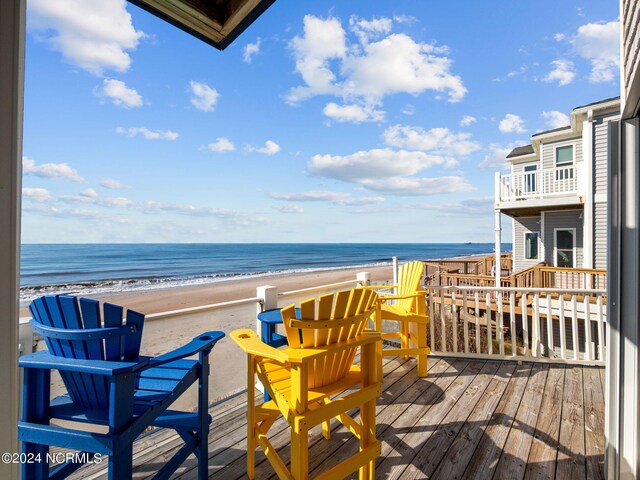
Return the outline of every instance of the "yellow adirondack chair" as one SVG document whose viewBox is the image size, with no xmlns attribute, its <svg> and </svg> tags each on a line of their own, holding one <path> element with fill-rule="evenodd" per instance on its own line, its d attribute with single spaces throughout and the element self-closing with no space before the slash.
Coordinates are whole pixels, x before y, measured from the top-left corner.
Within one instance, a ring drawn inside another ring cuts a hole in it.
<svg viewBox="0 0 640 480">
<path fill-rule="evenodd" d="M 360 452 L 315 478 L 327 480 L 343 478 L 358 470 L 360 479 L 374 480 L 375 476 L 375 460 L 381 451 L 381 443 L 376 439 L 375 413 L 376 399 L 381 393 L 381 383 L 378 370 L 378 346 L 381 341 L 380 333 L 364 331 L 369 319 L 375 312 L 378 295 L 373 291 L 360 288 L 336 293 L 322 296 L 318 300 L 310 299 L 300 303 L 301 319 L 296 319 L 294 304 L 282 310 L 283 321 L 290 347 L 278 350 L 263 343 L 254 331 L 245 329 L 231 332 L 230 337 L 248 354 L 247 475 L 252 480 L 255 474 L 255 449 L 260 446 L 280 479 L 308 479 L 308 432 L 312 427 L 322 424 L 323 437 L 330 439 L 330 418 L 336 418 L 360 440 Z M 267 438 L 268 431 L 281 414 L 291 426 L 291 461 L 289 470 Z M 255 375 L 271 395 L 272 401 L 255 406 Z M 360 406 L 360 421 L 353 420 L 346 412 Z M 353 364 L 359 346 L 361 351 L 360 366 Z M 357 386 L 358 387 L 336 400 L 330 398 Z"/>
<path fill-rule="evenodd" d="M 382 356 L 402 356 L 406 358 L 410 356 L 417 356 L 418 369 L 418 377 L 426 377 L 428 368 L 427 360 L 430 350 L 427 344 L 427 329 L 429 318 L 426 312 L 425 293 L 420 287 L 424 269 L 422 262 L 417 261 L 403 264 L 399 269 L 398 284 L 386 288 L 397 288 L 397 295 L 385 295 L 379 297 L 375 320 L 375 331 L 381 332 L 382 338 L 400 338 L 400 348 L 384 348 L 380 347 Z M 395 332 L 382 332 L 382 320 L 400 321 L 400 330 Z M 389 304 L 388 300 L 396 300 L 396 304 Z M 374 289 L 377 287 L 368 287 Z"/>
</svg>

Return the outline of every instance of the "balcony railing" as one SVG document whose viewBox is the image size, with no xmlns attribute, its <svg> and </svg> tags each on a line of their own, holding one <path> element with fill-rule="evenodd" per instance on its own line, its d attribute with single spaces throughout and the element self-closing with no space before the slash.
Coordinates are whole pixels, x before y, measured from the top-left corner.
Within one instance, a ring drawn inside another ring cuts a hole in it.
<svg viewBox="0 0 640 480">
<path fill-rule="evenodd" d="M 579 170 L 575 164 L 570 166 L 509 174 L 504 175 L 496 174 L 496 201 L 501 202 L 558 196 L 576 194 L 578 190 L 578 180 Z"/>
</svg>

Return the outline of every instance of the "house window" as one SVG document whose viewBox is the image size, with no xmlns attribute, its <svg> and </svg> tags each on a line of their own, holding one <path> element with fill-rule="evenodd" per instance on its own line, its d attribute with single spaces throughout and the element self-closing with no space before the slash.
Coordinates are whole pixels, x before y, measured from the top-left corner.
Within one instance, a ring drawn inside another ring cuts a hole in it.
<svg viewBox="0 0 640 480">
<path fill-rule="evenodd" d="M 556 267 L 575 268 L 575 229 L 555 229 L 555 256 L 554 261 Z"/>
<path fill-rule="evenodd" d="M 537 165 L 528 165 L 524 167 L 525 179 L 525 193 L 531 193 L 536 191 L 536 177 Z"/>
<path fill-rule="evenodd" d="M 555 148 L 555 161 L 556 167 L 561 167 L 568 166 L 573 164 L 573 145 L 566 145 L 568 146 L 563 146 Z"/>
<path fill-rule="evenodd" d="M 526 260 L 537 260 L 539 257 L 539 232 L 524 232 L 524 255 Z"/>
</svg>

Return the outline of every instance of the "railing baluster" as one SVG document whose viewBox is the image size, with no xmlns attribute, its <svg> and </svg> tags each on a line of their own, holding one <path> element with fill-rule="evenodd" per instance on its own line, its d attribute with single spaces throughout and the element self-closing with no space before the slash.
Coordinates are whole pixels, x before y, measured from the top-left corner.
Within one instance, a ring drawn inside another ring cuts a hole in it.
<svg viewBox="0 0 640 480">
<path fill-rule="evenodd" d="M 603 302 L 602 295 L 598 293 L 597 298 L 597 315 L 598 333 L 599 355 L 599 360 L 604 361 L 606 357 L 605 356 L 605 347 L 604 342 L 605 336 L 603 320 Z"/>
<path fill-rule="evenodd" d="M 440 310 L 441 332 L 441 352 L 447 352 L 446 339 L 446 326 L 445 313 L 446 311 L 445 306 L 445 302 L 444 289 L 440 289 L 440 297 L 441 301 L 440 306 Z"/>
<path fill-rule="evenodd" d="M 524 357 L 529 355 L 529 349 L 528 326 L 528 320 L 527 297 L 527 293 L 523 292 L 521 299 L 521 314 L 523 326 L 524 353 Z"/>
<path fill-rule="evenodd" d="M 573 333 L 572 336 L 572 343 L 574 351 L 574 359 L 579 360 L 579 337 L 577 317 L 577 300 L 575 292 L 571 297 L 572 313 L 572 329 Z"/>
<path fill-rule="evenodd" d="M 488 354 L 493 354 L 493 345 L 492 340 L 493 338 L 491 328 L 491 299 L 490 292 L 486 292 L 486 312 L 485 316 L 486 320 L 487 336 L 487 344 Z"/>
<path fill-rule="evenodd" d="M 457 310 L 457 300 L 455 292 L 452 292 L 452 328 L 453 352 L 458 352 L 457 331 L 457 323 L 458 319 Z"/>
<path fill-rule="evenodd" d="M 504 355 L 505 351 L 503 326 L 504 322 L 503 307 L 503 301 L 502 294 L 496 291 L 496 299 L 498 314 L 498 322 L 496 336 L 499 343 L 499 351 L 500 355 Z"/>
<path fill-rule="evenodd" d="M 475 317 L 476 339 L 476 353 L 481 353 L 481 344 L 480 333 L 479 310 L 479 293 L 477 290 L 474 295 L 475 305 Z"/>
<path fill-rule="evenodd" d="M 463 323 L 464 339 L 464 349 L 465 353 L 469 353 L 469 342 L 468 319 L 467 295 L 467 292 L 465 289 L 463 292 L 463 319 L 464 325 Z"/>
<path fill-rule="evenodd" d="M 558 297 L 559 307 L 559 316 L 560 334 L 560 338 L 561 357 L 564 361 L 567 359 L 566 352 L 566 329 L 565 320 L 564 295 L 560 293 Z"/>
<path fill-rule="evenodd" d="M 429 318 L 429 329 L 430 335 L 429 340 L 430 340 L 429 344 L 435 351 L 435 327 L 434 322 L 435 324 L 434 307 L 434 301 L 435 291 L 432 289 L 428 289 L 427 292 L 428 292 Z"/>
<path fill-rule="evenodd" d="M 532 331 L 532 356 L 536 357 L 540 356 L 540 338 L 539 329 L 540 325 L 539 302 L 539 293 L 535 292 L 533 299 L 533 308 Z"/>
<path fill-rule="evenodd" d="M 515 292 L 510 292 L 509 295 L 510 322 L 511 340 L 512 347 L 511 348 L 513 357 L 517 354 L 516 326 L 515 301 Z"/>
<path fill-rule="evenodd" d="M 592 360 L 592 352 L 591 329 L 592 325 L 590 315 L 590 295 L 585 295 L 583 300 L 584 308 L 584 313 L 585 343 L 585 360 L 589 361 Z"/>
<path fill-rule="evenodd" d="M 547 324 L 548 346 L 549 350 L 548 355 L 549 358 L 553 358 L 554 354 L 554 336 L 553 325 L 552 304 L 552 300 L 551 295 L 547 292 L 546 296 L 547 310 Z"/>
</svg>

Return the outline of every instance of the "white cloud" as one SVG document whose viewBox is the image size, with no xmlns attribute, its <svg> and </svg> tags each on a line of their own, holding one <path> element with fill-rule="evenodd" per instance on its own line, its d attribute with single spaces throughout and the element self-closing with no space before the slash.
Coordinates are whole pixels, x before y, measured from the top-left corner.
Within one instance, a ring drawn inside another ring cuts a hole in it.
<svg viewBox="0 0 640 480">
<path fill-rule="evenodd" d="M 546 111 L 541 114 L 547 125 L 553 129 L 562 127 L 570 125 L 570 120 L 569 116 L 559 111 L 551 110 L 553 111 Z"/>
<path fill-rule="evenodd" d="M 42 188 L 22 188 L 22 194 L 23 198 L 31 200 L 37 202 L 51 202 L 55 199 L 50 192 L 46 189 Z"/>
<path fill-rule="evenodd" d="M 55 50 L 60 51 L 66 61 L 96 75 L 102 75 L 105 70 L 124 72 L 129 69 L 131 62 L 129 51 L 135 49 L 144 33 L 135 29 L 132 23 L 131 15 L 127 12 L 125 0 L 117 0 L 89 2 L 82 0 L 30 0 L 28 4 L 29 12 L 29 28 L 36 33 L 37 39 L 45 42 Z"/>
<path fill-rule="evenodd" d="M 401 178 L 397 177 L 387 179 L 375 180 L 369 180 L 363 184 L 367 189 L 385 194 L 400 196 L 423 196 L 448 193 L 466 192 L 474 190 L 474 187 L 467 182 L 462 176 L 444 176 L 433 178 L 417 178 L 405 177 Z"/>
<path fill-rule="evenodd" d="M 378 38 L 391 32 L 393 23 L 392 19 L 384 17 L 376 18 L 369 20 L 363 19 L 352 15 L 349 20 L 349 24 L 351 31 L 355 33 L 361 44 L 367 44 L 373 38 Z"/>
<path fill-rule="evenodd" d="M 165 131 L 158 130 L 154 131 L 149 129 L 145 127 L 131 127 L 129 128 L 117 127 L 116 132 L 127 136 L 133 138 L 139 135 L 148 140 L 167 140 L 172 141 L 176 140 L 179 136 L 179 134 L 175 132 L 169 130 Z"/>
<path fill-rule="evenodd" d="M 506 159 L 507 155 L 517 146 L 525 144 L 523 142 L 514 142 L 508 145 L 494 144 L 490 144 L 485 155 L 483 161 L 478 165 L 482 168 L 491 169 L 510 169 L 510 164 Z"/>
<path fill-rule="evenodd" d="M 620 53 L 619 49 L 620 41 L 620 22 L 617 20 L 614 21 L 597 23 L 591 23 L 580 26 L 576 34 L 569 40 L 579 55 L 590 62 L 592 67 L 589 79 L 593 82 L 609 82 L 613 81 L 617 74 L 620 66 Z"/>
<path fill-rule="evenodd" d="M 100 185 L 105 188 L 110 189 L 121 189 L 125 186 L 119 181 L 111 178 L 104 178 L 100 181 Z"/>
<path fill-rule="evenodd" d="M 397 93 L 406 93 L 417 95 L 427 90 L 446 95 L 453 102 L 461 100 L 467 91 L 460 77 L 450 73 L 452 62 L 446 55 L 447 47 L 438 47 L 433 44 L 416 42 L 406 34 L 390 33 L 392 21 L 388 19 L 375 19 L 370 21 L 352 18 L 351 27 L 355 32 L 357 40 L 350 42 L 340 20 L 336 18 L 322 19 L 308 14 L 304 19 L 304 34 L 293 38 L 291 43 L 297 70 L 305 84 L 291 89 L 286 98 L 288 102 L 293 104 L 318 95 L 331 95 L 339 97 L 349 103 L 380 104 L 385 96 Z M 371 41 L 376 37 L 384 37 L 375 41 Z"/>
<path fill-rule="evenodd" d="M 250 43 L 246 45 L 243 51 L 243 61 L 246 63 L 251 63 L 253 56 L 257 55 L 260 51 L 261 40 L 262 39 L 258 38 L 255 43 Z"/>
<path fill-rule="evenodd" d="M 410 207 L 422 210 L 431 210 L 441 212 L 447 216 L 452 215 L 469 216 L 476 217 L 479 215 L 485 215 L 490 216 L 494 214 L 494 197 L 490 196 L 482 197 L 469 199 L 454 203 L 426 204 L 415 204 Z"/>
<path fill-rule="evenodd" d="M 96 191 L 92 188 L 88 188 L 79 194 L 81 195 L 81 196 L 89 198 L 95 198 L 98 196 Z"/>
<path fill-rule="evenodd" d="M 564 86 L 570 84 L 574 79 L 576 74 L 573 62 L 569 60 L 560 59 L 550 62 L 555 68 L 547 75 L 542 79 L 546 82 L 552 82 L 557 81 L 559 86 Z"/>
<path fill-rule="evenodd" d="M 220 95 L 216 89 L 211 87 L 203 82 L 199 82 L 191 81 L 190 84 L 191 96 L 190 100 L 191 104 L 199 110 L 207 112 L 213 111 Z"/>
<path fill-rule="evenodd" d="M 459 125 L 464 127 L 469 126 L 477 122 L 477 120 L 474 116 L 466 115 L 460 120 Z"/>
<path fill-rule="evenodd" d="M 404 115 L 411 116 L 415 114 L 415 107 L 414 105 L 408 104 L 403 108 L 402 112 Z"/>
<path fill-rule="evenodd" d="M 273 205 L 272 208 L 281 212 L 281 213 L 294 214 L 300 214 L 304 213 L 304 209 L 300 206 L 295 204 L 285 204 L 283 205 Z"/>
<path fill-rule="evenodd" d="M 419 127 L 415 127 L 398 125 L 394 125 L 386 129 L 383 135 L 386 144 L 395 147 L 427 151 L 442 155 L 453 156 L 464 156 L 480 149 L 480 145 L 468 139 L 472 136 L 467 133 L 456 133 L 446 128 L 433 128 L 427 131 Z"/>
<path fill-rule="evenodd" d="M 133 108 L 143 106 L 143 101 L 142 96 L 134 89 L 127 87 L 123 81 L 112 79 L 104 79 L 103 82 L 102 89 L 99 94 L 104 97 L 109 98 L 114 105 L 121 106 L 127 108 Z"/>
<path fill-rule="evenodd" d="M 23 174 L 31 174 L 39 177 L 51 179 L 59 179 L 68 180 L 77 183 L 81 183 L 85 180 L 78 174 L 76 170 L 71 167 L 66 163 L 48 163 L 37 165 L 35 161 L 27 157 L 23 157 L 22 162 Z"/>
<path fill-rule="evenodd" d="M 384 201 L 384 197 L 352 197 L 350 193 L 330 191 L 306 191 L 308 192 L 288 193 L 273 192 L 269 194 L 269 197 L 278 200 L 293 202 L 329 202 L 337 205 L 358 206 L 376 204 Z"/>
<path fill-rule="evenodd" d="M 522 133 L 526 131 L 525 127 L 524 122 L 518 115 L 507 113 L 504 119 L 499 122 L 499 130 L 503 133 Z"/>
<path fill-rule="evenodd" d="M 371 122 L 379 122 L 384 120 L 385 116 L 385 112 L 381 110 L 376 110 L 374 106 L 370 104 L 358 105 L 359 104 L 339 105 L 333 102 L 329 102 L 323 109 L 323 113 L 334 120 L 340 122 L 350 122 L 354 123 Z"/>
<path fill-rule="evenodd" d="M 235 146 L 228 138 L 224 137 L 218 137 L 215 142 L 207 145 L 207 148 L 211 151 L 218 153 L 230 152 L 235 150 Z"/>
<path fill-rule="evenodd" d="M 309 162 L 307 167 L 310 174 L 356 184 L 367 190 L 393 195 L 406 196 L 468 191 L 474 188 L 461 176 L 447 176 L 435 178 L 427 178 L 413 176 L 421 171 L 435 165 L 442 165 L 447 166 L 452 164 L 451 160 L 437 155 L 431 155 L 421 151 L 415 151 L 383 149 L 375 149 L 367 151 L 361 151 L 346 156 L 328 155 L 315 155 Z M 350 205 L 362 205 L 367 203 L 357 202 Z"/>
<path fill-rule="evenodd" d="M 247 146 L 246 150 L 249 152 L 254 152 L 264 154 L 268 156 L 272 156 L 279 152 L 281 148 L 278 144 L 271 140 L 267 140 L 264 147 Z"/>
<path fill-rule="evenodd" d="M 442 157 L 421 152 L 386 149 L 374 149 L 367 151 L 360 151 L 350 155 L 343 156 L 326 154 L 313 156 L 308 165 L 308 170 L 312 175 L 331 178 L 348 182 L 362 183 L 372 179 L 382 179 L 392 177 L 413 175 L 424 169 L 437 165 L 441 165 L 446 162 Z"/>
</svg>

